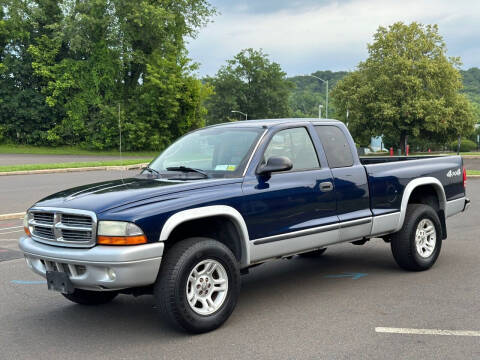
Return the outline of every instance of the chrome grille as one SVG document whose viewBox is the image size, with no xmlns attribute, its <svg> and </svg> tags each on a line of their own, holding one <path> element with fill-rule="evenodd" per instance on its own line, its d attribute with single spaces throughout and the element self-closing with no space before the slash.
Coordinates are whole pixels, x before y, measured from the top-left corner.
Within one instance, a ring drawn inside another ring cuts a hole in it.
<svg viewBox="0 0 480 360">
<path fill-rule="evenodd" d="M 96 229 L 97 223 L 96 216 L 93 212 L 81 210 L 69 209 L 45 208 L 32 208 L 28 214 L 28 221 L 33 240 L 54 245 L 69 247 L 90 247 L 96 244 Z"/>
<path fill-rule="evenodd" d="M 88 241 L 91 239 L 92 235 L 91 231 L 85 231 L 71 230 L 63 229 L 62 232 L 62 236 L 65 241 Z"/>
<path fill-rule="evenodd" d="M 33 213 L 33 217 L 36 222 L 46 224 L 53 224 L 54 220 L 54 214 L 52 213 Z"/>
<path fill-rule="evenodd" d="M 92 225 L 92 219 L 91 217 L 83 216 L 68 214 L 63 214 L 62 217 L 61 222 L 66 225 L 75 226 L 80 226 L 91 227 Z"/>
<path fill-rule="evenodd" d="M 47 239 L 54 240 L 55 238 L 53 228 L 49 228 L 41 226 L 34 226 L 34 233 L 39 236 Z"/>
</svg>

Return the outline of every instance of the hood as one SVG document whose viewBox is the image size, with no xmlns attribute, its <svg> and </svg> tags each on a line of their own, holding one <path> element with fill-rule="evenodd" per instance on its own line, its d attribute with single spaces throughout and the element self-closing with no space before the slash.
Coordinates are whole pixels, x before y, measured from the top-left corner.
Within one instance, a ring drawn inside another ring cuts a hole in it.
<svg viewBox="0 0 480 360">
<path fill-rule="evenodd" d="M 159 201 L 186 196 L 188 192 L 210 187 L 239 182 L 242 179 L 207 179 L 188 181 L 177 181 L 147 178 L 142 178 L 138 177 L 102 182 L 76 187 L 59 192 L 49 196 L 37 202 L 34 206 L 43 207 L 47 207 L 68 208 L 93 211 L 98 214 L 112 209 L 121 206 L 129 205 L 134 206 L 139 203 L 144 202 Z"/>
</svg>

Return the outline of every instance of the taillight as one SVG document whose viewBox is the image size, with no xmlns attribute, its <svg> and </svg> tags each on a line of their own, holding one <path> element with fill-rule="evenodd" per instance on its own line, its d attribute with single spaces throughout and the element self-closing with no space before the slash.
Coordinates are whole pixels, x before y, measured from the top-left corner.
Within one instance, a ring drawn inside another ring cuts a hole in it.
<svg viewBox="0 0 480 360">
<path fill-rule="evenodd" d="M 465 190 L 466 187 L 467 177 L 467 173 L 465 168 L 463 168 L 463 186 Z"/>
</svg>

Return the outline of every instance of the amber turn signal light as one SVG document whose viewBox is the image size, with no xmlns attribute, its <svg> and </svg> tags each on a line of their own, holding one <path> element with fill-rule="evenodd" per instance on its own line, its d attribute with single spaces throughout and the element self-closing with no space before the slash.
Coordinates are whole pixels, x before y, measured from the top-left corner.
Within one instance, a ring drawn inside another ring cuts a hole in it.
<svg viewBox="0 0 480 360">
<path fill-rule="evenodd" d="M 143 244 L 147 243 L 147 239 L 145 235 L 140 235 L 136 236 L 98 236 L 97 239 L 97 244 L 106 245 L 134 245 Z"/>
<path fill-rule="evenodd" d="M 24 227 L 24 231 L 27 236 L 31 236 L 31 233 L 28 227 Z"/>
<path fill-rule="evenodd" d="M 29 228 L 28 219 L 28 214 L 26 214 L 23 221 L 23 225 L 24 231 L 26 235 L 31 237 L 31 233 Z"/>
</svg>

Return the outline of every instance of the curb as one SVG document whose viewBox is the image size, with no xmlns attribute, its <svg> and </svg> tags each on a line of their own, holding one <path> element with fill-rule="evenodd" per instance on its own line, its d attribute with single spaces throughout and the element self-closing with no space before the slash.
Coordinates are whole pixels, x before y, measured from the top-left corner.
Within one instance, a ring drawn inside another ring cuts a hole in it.
<svg viewBox="0 0 480 360">
<path fill-rule="evenodd" d="M 27 213 L 23 212 L 18 213 L 2 214 L 0 214 L 0 220 L 5 220 L 18 219 L 22 219 L 25 215 Z"/>
<path fill-rule="evenodd" d="M 47 174 L 52 173 L 82 172 L 87 171 L 119 171 L 132 170 L 139 169 L 148 165 L 148 163 L 144 163 L 140 164 L 137 164 L 125 166 L 98 166 L 75 168 L 63 168 L 53 169 L 31 170 L 27 170 L 7 172 L 0 172 L 0 176 L 21 175 Z"/>
</svg>

